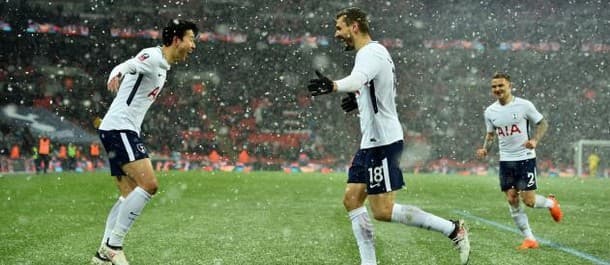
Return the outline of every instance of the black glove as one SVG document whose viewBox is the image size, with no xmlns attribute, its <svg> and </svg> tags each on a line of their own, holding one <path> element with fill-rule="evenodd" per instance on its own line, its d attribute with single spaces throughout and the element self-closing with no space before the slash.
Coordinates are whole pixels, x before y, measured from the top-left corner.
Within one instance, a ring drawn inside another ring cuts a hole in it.
<svg viewBox="0 0 610 265">
<path fill-rule="evenodd" d="M 348 95 L 342 99 L 341 108 L 347 113 L 352 111 L 358 108 L 356 97 L 355 93 L 351 92 L 346 94 Z"/>
<path fill-rule="evenodd" d="M 333 91 L 333 81 L 328 78 L 320 73 L 317 69 L 315 72 L 317 74 L 318 78 L 319 79 L 311 79 L 308 88 L 312 96 L 317 96 L 330 93 Z"/>
</svg>

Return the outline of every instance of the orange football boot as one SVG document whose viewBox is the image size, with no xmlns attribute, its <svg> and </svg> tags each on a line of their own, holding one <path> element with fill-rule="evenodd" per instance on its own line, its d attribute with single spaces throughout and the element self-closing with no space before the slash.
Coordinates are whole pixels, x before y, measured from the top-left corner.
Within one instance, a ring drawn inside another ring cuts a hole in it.
<svg viewBox="0 0 610 265">
<path fill-rule="evenodd" d="M 519 250 L 531 249 L 535 249 L 539 248 L 539 246 L 538 242 L 534 239 L 532 239 L 526 238 L 522 243 L 521 245 L 516 248 Z"/>
<path fill-rule="evenodd" d="M 553 201 L 553 205 L 549 210 L 552 217 L 555 222 L 560 222 L 563 216 L 563 213 L 560 207 L 560 205 L 555 196 L 551 194 L 547 198 Z"/>
</svg>

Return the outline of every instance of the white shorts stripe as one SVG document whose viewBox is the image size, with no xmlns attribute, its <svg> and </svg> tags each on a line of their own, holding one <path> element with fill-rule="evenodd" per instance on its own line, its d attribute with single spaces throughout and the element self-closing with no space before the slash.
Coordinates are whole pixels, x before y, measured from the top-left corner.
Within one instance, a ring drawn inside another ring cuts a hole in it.
<svg viewBox="0 0 610 265">
<path fill-rule="evenodd" d="M 383 174 L 386 191 L 387 192 L 393 191 L 392 190 L 390 176 L 389 166 L 388 165 L 388 161 L 387 157 L 382 160 L 382 164 Z"/>
<path fill-rule="evenodd" d="M 126 133 L 122 132 L 121 131 L 120 135 L 125 149 L 128 155 L 129 161 L 134 161 L 135 159 L 135 157 L 132 149 L 127 137 Z"/>
</svg>

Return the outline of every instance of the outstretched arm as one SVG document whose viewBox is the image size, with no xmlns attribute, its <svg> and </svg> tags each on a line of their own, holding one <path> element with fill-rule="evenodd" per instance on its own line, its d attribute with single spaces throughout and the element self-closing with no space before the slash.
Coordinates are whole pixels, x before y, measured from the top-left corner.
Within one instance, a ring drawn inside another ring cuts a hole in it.
<svg viewBox="0 0 610 265">
<path fill-rule="evenodd" d="M 340 80 L 335 81 L 334 84 L 334 91 L 343 92 L 355 92 L 359 90 L 367 81 L 366 76 L 363 74 L 359 72 L 353 72 L 353 73 L 346 77 Z"/>
<path fill-rule="evenodd" d="M 312 96 L 317 96 L 334 92 L 347 92 L 349 93 L 358 91 L 367 81 L 365 75 L 359 72 L 355 72 L 344 78 L 340 80 L 334 81 L 324 75 L 316 70 L 317 79 L 311 79 L 308 87 L 309 91 Z"/>
</svg>

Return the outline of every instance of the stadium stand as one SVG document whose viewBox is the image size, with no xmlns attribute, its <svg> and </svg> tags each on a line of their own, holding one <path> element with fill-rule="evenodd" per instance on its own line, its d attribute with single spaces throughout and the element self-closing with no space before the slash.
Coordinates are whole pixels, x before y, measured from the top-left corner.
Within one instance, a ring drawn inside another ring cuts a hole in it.
<svg viewBox="0 0 610 265">
<path fill-rule="evenodd" d="M 334 27 L 332 13 L 342 7 L 326 1 L 287 0 L 277 5 L 267 5 L 265 1 L 198 1 L 169 3 L 159 0 L 140 4 L 127 1 L 65 1 L 51 5 L 46 1 L 12 1 L 0 3 L 0 24 L 3 43 L 0 47 L 0 82 L 2 105 L 15 104 L 25 107 L 44 108 L 94 134 L 95 119 L 102 115 L 113 98 L 103 85 L 112 66 L 145 47 L 158 43 L 158 27 L 173 17 L 197 18 L 202 31 L 196 54 L 187 66 L 176 66 L 169 74 L 167 87 L 149 113 L 143 127 L 145 140 L 159 157 L 170 157 L 174 151 L 192 159 L 202 160 L 214 149 L 233 160 L 245 146 L 249 149 L 254 160 L 272 163 L 291 163 L 303 152 L 314 161 L 324 161 L 340 168 L 349 162 L 360 138 L 356 118 L 342 113 L 338 107 L 339 97 L 309 99 L 304 87 L 316 68 L 322 68 L 331 77 L 344 76 L 352 60 L 332 38 Z M 470 170 L 487 166 L 474 160 L 474 147 L 482 143 L 483 129 L 482 111 L 492 100 L 488 86 L 489 78 L 495 71 L 508 71 L 515 81 L 516 94 L 531 99 L 550 121 L 551 131 L 540 147 L 540 160 L 551 161 L 551 167 L 569 167 L 573 158 L 570 143 L 582 138 L 607 139 L 610 134 L 609 120 L 610 82 L 607 78 L 610 28 L 607 1 L 567 2 L 535 1 L 514 5 L 508 2 L 471 2 L 454 5 L 439 1 L 413 1 L 376 6 L 377 1 L 362 0 L 354 3 L 371 9 L 372 25 L 377 38 L 390 48 L 397 66 L 400 91 L 397 99 L 408 145 L 425 146 L 428 152 L 415 163 L 407 163 L 412 170 L 439 170 L 444 163 L 454 171 Z M 1 147 L 6 150 L 15 143 L 24 144 L 23 156 L 28 156 L 28 143 L 18 140 L 24 137 L 23 129 L 3 122 Z"/>
</svg>

